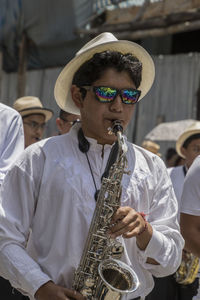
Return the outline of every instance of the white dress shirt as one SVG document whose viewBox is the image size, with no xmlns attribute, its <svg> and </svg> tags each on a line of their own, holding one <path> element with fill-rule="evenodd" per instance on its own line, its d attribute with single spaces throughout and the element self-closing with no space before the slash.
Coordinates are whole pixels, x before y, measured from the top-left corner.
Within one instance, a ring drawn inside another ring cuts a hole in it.
<svg viewBox="0 0 200 300">
<path fill-rule="evenodd" d="M 0 187 L 4 177 L 11 164 L 15 161 L 17 157 L 24 149 L 24 136 L 23 125 L 21 117 L 19 113 L 15 110 L 1 103 L 0 104 Z"/>
<path fill-rule="evenodd" d="M 184 184 L 182 197 L 181 204 L 181 212 L 187 214 L 196 216 L 200 216 L 200 156 L 197 156 L 187 173 Z"/>
<path fill-rule="evenodd" d="M 10 172 L 6 175 L 1 191 L 0 222 L 0 275 L 8 278 L 13 286 L 29 295 L 30 299 L 34 299 L 34 294 L 40 286 L 49 280 L 71 289 L 73 278 L 73 274 L 79 263 L 96 203 L 94 199 L 95 189 L 88 163 L 85 154 L 80 151 L 78 147 L 77 132 L 81 124 L 75 124 L 68 134 L 50 138 L 32 145 L 26 149 Z M 121 202 L 122 206 L 131 206 L 137 211 L 147 214 L 146 218 L 153 227 L 153 235 L 145 251 L 141 251 L 137 246 L 135 237 L 121 240 L 125 248 L 123 259 L 128 265 L 132 267 L 139 277 L 140 287 L 136 292 L 126 297 L 128 299 L 147 295 L 153 288 L 152 274 L 159 277 L 166 276 L 175 272 L 181 262 L 181 252 L 184 242 L 179 230 L 177 219 L 177 203 L 169 176 L 162 160 L 156 155 L 128 142 L 128 149 L 127 157 L 128 161 L 128 168 L 132 174 L 124 174 L 122 182 L 122 193 Z M 94 139 L 89 138 L 90 146 L 88 156 L 98 189 L 101 185 L 101 176 L 104 171 L 112 145 L 99 145 Z M 32 231 L 32 241 L 34 248 L 34 260 L 27 254 L 25 249 L 30 227 Z M 159 265 L 146 264 L 147 257 L 153 258 L 161 264 Z"/>
<path fill-rule="evenodd" d="M 174 190 L 178 203 L 178 219 L 180 222 L 180 211 L 181 199 L 183 188 L 185 176 L 184 171 L 184 166 L 178 166 L 176 167 L 168 168 L 168 174 L 169 174 L 172 181 L 173 186 Z"/>
</svg>

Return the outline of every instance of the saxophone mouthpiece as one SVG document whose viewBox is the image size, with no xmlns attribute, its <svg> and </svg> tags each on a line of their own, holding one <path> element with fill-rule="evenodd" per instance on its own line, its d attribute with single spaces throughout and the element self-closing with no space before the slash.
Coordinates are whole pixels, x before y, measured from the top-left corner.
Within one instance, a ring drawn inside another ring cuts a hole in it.
<svg viewBox="0 0 200 300">
<path fill-rule="evenodd" d="M 119 132 L 123 133 L 123 128 L 121 124 L 121 121 L 119 120 L 114 120 L 112 126 L 112 132 L 116 135 L 117 135 L 117 132 L 121 131 Z"/>
</svg>

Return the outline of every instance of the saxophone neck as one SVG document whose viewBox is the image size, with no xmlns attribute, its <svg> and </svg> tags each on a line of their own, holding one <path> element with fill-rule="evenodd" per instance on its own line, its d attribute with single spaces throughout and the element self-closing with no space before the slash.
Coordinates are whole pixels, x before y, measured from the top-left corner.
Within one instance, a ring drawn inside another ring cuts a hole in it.
<svg viewBox="0 0 200 300">
<path fill-rule="evenodd" d="M 112 131 L 117 137 L 117 134 L 118 132 L 123 133 L 123 128 L 121 124 L 121 121 L 119 120 L 114 120 L 112 124 Z"/>
<path fill-rule="evenodd" d="M 119 152 L 123 153 L 121 154 L 124 155 L 125 155 L 128 149 L 123 134 L 123 127 L 120 120 L 114 120 L 112 126 L 112 132 L 117 136 L 119 148 Z"/>
</svg>

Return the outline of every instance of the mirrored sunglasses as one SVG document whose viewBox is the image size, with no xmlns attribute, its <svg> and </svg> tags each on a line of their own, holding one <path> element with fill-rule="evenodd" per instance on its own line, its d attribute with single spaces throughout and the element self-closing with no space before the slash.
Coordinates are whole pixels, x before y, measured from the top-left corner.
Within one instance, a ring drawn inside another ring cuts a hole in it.
<svg viewBox="0 0 200 300">
<path fill-rule="evenodd" d="M 138 101 L 141 94 L 141 91 L 136 89 L 128 88 L 122 89 L 118 89 L 110 87 L 104 86 L 82 86 L 84 87 L 80 87 L 88 91 L 92 90 L 94 93 L 97 100 L 102 103 L 110 103 L 114 101 L 119 94 L 121 98 L 121 99 L 124 104 L 134 104 Z"/>
</svg>

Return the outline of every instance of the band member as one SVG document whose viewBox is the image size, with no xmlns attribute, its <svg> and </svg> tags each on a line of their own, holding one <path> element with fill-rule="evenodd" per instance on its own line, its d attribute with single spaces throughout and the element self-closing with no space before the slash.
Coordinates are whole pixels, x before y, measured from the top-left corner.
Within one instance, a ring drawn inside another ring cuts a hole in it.
<svg viewBox="0 0 200 300">
<path fill-rule="evenodd" d="M 185 162 L 184 158 L 183 158 L 177 154 L 176 149 L 172 147 L 170 147 L 166 150 L 165 157 L 165 163 L 167 168 L 175 167 L 179 166 L 184 165 L 184 161 Z"/>
<path fill-rule="evenodd" d="M 200 258 L 200 200 L 200 161 L 200 154 L 195 160 L 187 174 L 184 184 L 182 197 L 181 204 L 181 221 L 180 221 L 182 233 L 185 239 L 185 248 L 196 256 Z M 187 225 L 190 224 L 190 226 Z"/>
<path fill-rule="evenodd" d="M 12 108 L 0 102 L 0 188 L 6 173 L 10 167 L 24 149 L 24 137 L 23 126 L 21 118 L 19 114 Z M 1 295 L 2 299 L 17 300 L 21 299 L 21 295 L 16 290 L 13 294 L 13 289 L 10 285 L 9 281 L 5 280 L 4 278 L 0 277 L 0 281 Z"/>
<path fill-rule="evenodd" d="M 118 123 L 120 130 L 126 129 L 132 117 L 136 105 L 147 93 L 152 86 L 155 71 L 153 61 L 149 54 L 138 44 L 128 41 L 118 40 L 112 33 L 103 33 L 86 44 L 66 66 L 58 77 L 55 87 L 55 98 L 61 109 L 81 116 L 81 122 L 74 125 L 68 134 L 52 137 L 29 146 L 5 178 L 1 193 L 0 222 L 0 274 L 10 280 L 11 284 L 32 299 L 43 300 L 84 299 L 83 294 L 79 289 L 73 289 L 74 273 L 79 265 L 95 208 L 102 196 L 98 191 L 102 186 L 102 176 L 110 163 L 110 153 L 112 159 L 117 150 L 116 135 L 112 133 L 113 123 Z M 136 272 L 140 285 L 136 290 L 126 295 L 126 299 L 135 299 L 146 296 L 153 287 L 153 276 L 165 276 L 175 272 L 181 262 L 181 252 L 184 243 L 177 220 L 177 202 L 164 162 L 156 155 L 138 146 L 131 144 L 124 138 L 127 162 L 127 170 L 120 181 L 122 188 L 120 199 L 120 206 L 112 217 L 111 225 L 103 238 L 117 239 L 122 243 L 124 250 L 121 260 Z M 32 236 L 35 253 L 34 259 L 26 252 L 25 247 L 30 227 L 32 231 Z M 110 210 L 101 213 L 102 221 L 110 216 Z M 89 280 L 88 284 L 95 288 L 95 282 Z M 96 220 L 99 225 L 100 220 Z"/>
<path fill-rule="evenodd" d="M 194 160 L 200 153 L 200 121 L 195 121 L 195 122 L 185 129 L 185 131 L 181 134 L 177 140 L 176 145 L 176 150 L 179 156 L 183 158 L 184 160 L 184 165 L 168 169 L 169 173 L 171 177 L 175 192 L 180 208 L 181 200 L 181 198 L 183 187 L 185 176 L 188 170 L 192 164 Z"/>
<path fill-rule="evenodd" d="M 0 137 L 1 135 L 0 142 L 0 187 L 7 171 L 10 167 L 10 166 L 24 149 L 24 138 L 23 125 L 20 116 L 15 110 L 8 106 L 2 103 L 0 103 Z"/>
<path fill-rule="evenodd" d="M 185 176 L 192 163 L 196 157 L 200 154 L 200 121 L 196 121 L 185 130 L 178 138 L 176 144 L 176 150 L 179 156 L 184 159 L 184 165 L 173 167 L 168 169 L 169 174 L 171 178 L 175 193 L 178 203 L 178 217 L 180 213 L 181 201 L 181 195 L 182 195 Z M 169 276 L 162 278 L 155 278 L 155 286 L 152 292 L 147 296 L 147 300 L 157 300 L 161 299 L 166 300 L 170 299 L 183 300 L 192 300 L 194 296 L 198 293 L 199 282 L 199 278 L 196 276 L 192 282 L 185 284 L 180 283 L 179 274 L 180 273 L 176 273 Z M 195 265 L 197 266 L 193 265 L 193 271 L 197 276 L 198 268 L 198 264 Z M 183 256 L 186 261 L 188 255 L 184 249 Z M 190 207 L 190 198 L 188 198 L 188 204 Z"/>
<path fill-rule="evenodd" d="M 71 128 L 76 122 L 80 122 L 80 116 L 78 115 L 72 114 L 68 112 L 66 112 L 61 109 L 59 115 L 60 116 L 56 119 L 56 123 L 59 133 L 59 134 L 63 134 L 68 133 Z"/>
<path fill-rule="evenodd" d="M 25 144 L 25 148 L 32 144 L 41 140 L 43 136 L 45 129 L 46 123 L 52 118 L 53 114 L 52 110 L 43 107 L 43 106 L 39 98 L 31 96 L 26 96 L 18 99 L 14 102 L 13 107 L 15 109 L 19 112 L 22 117 L 24 129 Z"/>
<path fill-rule="evenodd" d="M 145 149 L 161 157 L 161 153 L 159 151 L 160 147 L 159 144 L 156 143 L 150 140 L 145 140 L 143 141 L 141 146 Z"/>
</svg>

